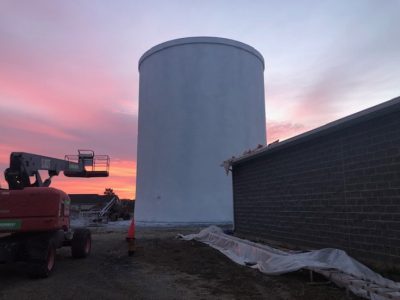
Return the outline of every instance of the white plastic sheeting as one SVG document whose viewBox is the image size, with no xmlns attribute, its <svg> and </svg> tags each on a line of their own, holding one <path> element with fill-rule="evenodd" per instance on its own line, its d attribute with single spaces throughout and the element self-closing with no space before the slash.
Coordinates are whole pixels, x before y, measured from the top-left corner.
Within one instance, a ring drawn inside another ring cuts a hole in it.
<svg viewBox="0 0 400 300">
<path fill-rule="evenodd" d="M 218 250 L 240 265 L 248 265 L 259 270 L 264 273 L 270 275 L 277 275 L 295 271 L 304 268 L 320 273 L 328 277 L 339 286 L 343 286 L 357 295 L 365 298 L 374 300 L 391 299 L 400 299 L 400 283 L 387 279 L 378 274 L 349 256 L 342 250 L 329 248 L 305 252 L 289 252 L 283 251 L 267 246 L 240 239 L 223 233 L 222 229 L 215 226 L 211 226 L 197 233 L 179 237 L 185 240 L 196 240 L 205 243 Z"/>
</svg>

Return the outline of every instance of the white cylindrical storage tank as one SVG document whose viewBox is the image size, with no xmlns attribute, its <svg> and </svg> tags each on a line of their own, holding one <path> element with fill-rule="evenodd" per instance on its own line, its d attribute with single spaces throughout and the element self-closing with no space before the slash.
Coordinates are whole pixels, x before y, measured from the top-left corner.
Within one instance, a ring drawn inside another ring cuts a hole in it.
<svg viewBox="0 0 400 300">
<path fill-rule="evenodd" d="M 264 99 L 264 61 L 262 56 L 257 50 L 243 43 L 228 39 L 211 37 L 193 37 L 169 41 L 153 47 L 142 56 L 139 62 L 140 75 L 136 210 L 135 217 L 137 221 L 158 222 L 231 222 L 233 218 L 233 205 L 231 179 L 220 166 L 223 161 L 236 154 L 265 143 L 266 139 Z"/>
</svg>

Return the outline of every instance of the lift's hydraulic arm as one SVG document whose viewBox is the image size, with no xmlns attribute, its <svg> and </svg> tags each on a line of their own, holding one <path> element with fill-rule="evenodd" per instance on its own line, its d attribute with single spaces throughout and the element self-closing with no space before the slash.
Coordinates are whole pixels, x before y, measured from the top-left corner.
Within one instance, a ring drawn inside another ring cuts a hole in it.
<svg viewBox="0 0 400 300">
<path fill-rule="evenodd" d="M 30 153 L 18 152 L 11 153 L 10 158 L 10 167 L 5 170 L 5 178 L 9 185 L 9 189 L 22 189 L 26 187 L 48 187 L 51 183 L 51 178 L 58 175 L 62 171 L 66 177 L 107 177 L 109 174 L 109 162 L 110 160 L 108 155 L 95 155 L 93 151 L 89 150 L 78 150 L 78 155 L 66 155 L 64 160 Z M 43 181 L 42 180 L 39 171 L 41 170 L 48 171 L 49 178 Z M 35 183 L 30 182 L 30 176 L 35 176 Z"/>
</svg>

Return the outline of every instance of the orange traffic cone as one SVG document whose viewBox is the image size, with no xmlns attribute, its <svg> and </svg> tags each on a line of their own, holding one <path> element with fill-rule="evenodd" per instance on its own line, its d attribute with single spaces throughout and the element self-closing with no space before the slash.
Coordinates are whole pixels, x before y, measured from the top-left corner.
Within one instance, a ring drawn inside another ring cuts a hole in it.
<svg viewBox="0 0 400 300">
<path fill-rule="evenodd" d="M 133 218 L 131 221 L 131 223 L 128 231 L 127 238 L 128 239 L 135 239 L 135 222 Z"/>
<path fill-rule="evenodd" d="M 133 218 L 130 225 L 126 239 L 126 240 L 128 243 L 128 256 L 132 256 L 134 254 L 135 250 L 135 223 L 134 218 Z"/>
</svg>

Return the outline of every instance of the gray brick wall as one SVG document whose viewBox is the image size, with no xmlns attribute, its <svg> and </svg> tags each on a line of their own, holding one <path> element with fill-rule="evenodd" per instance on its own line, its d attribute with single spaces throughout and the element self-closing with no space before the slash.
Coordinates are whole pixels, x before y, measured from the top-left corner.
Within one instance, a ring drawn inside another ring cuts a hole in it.
<svg viewBox="0 0 400 300">
<path fill-rule="evenodd" d="M 236 232 L 242 236 L 280 242 L 288 245 L 309 248 L 335 247 L 345 250 L 351 255 L 363 261 L 371 261 L 388 266 L 393 264 L 400 265 L 400 112 L 396 108 L 389 113 L 359 122 L 348 121 L 342 129 L 320 134 L 313 138 L 304 139 L 275 151 L 267 151 L 263 154 L 247 160 L 239 161 L 233 165 L 234 215 Z"/>
</svg>

